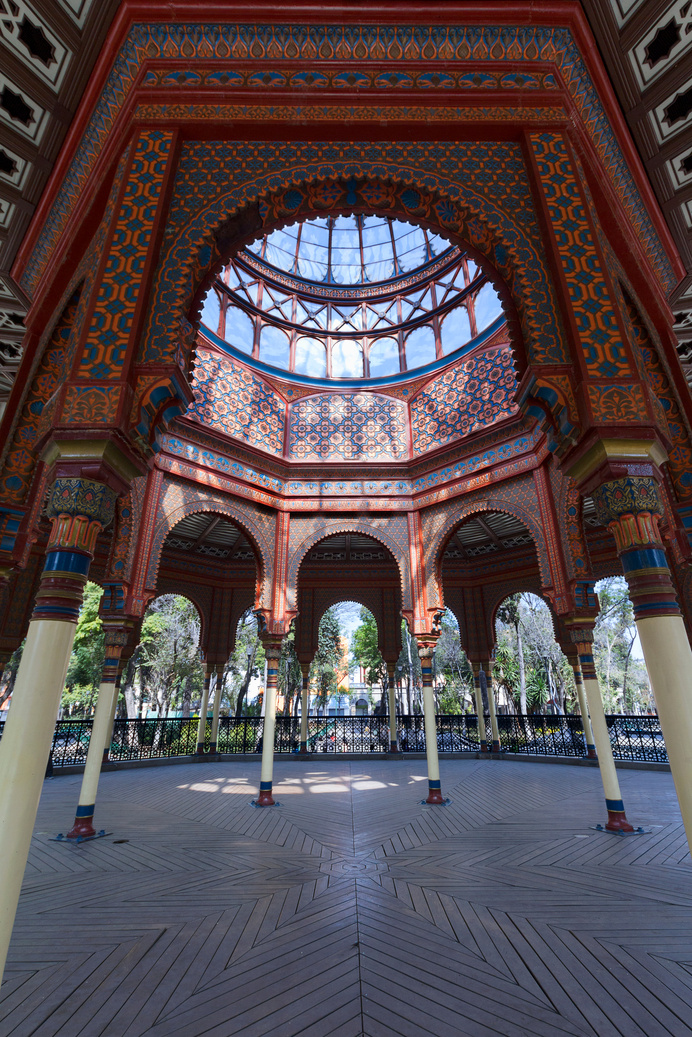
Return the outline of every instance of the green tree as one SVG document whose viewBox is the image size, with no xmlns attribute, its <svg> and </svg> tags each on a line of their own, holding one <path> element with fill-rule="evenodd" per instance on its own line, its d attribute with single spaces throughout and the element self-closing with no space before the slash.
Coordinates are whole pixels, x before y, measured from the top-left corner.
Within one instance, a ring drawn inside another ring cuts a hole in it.
<svg viewBox="0 0 692 1037">
<path fill-rule="evenodd" d="M 416 639 L 410 632 L 406 621 L 402 620 L 401 628 L 402 640 L 402 649 L 397 663 L 396 670 L 402 684 L 403 712 L 410 714 L 421 712 L 422 674 Z"/>
<path fill-rule="evenodd" d="M 66 677 L 66 685 L 60 705 L 72 715 L 88 715 L 91 711 L 100 684 L 105 652 L 105 642 L 102 623 L 99 614 L 99 605 L 103 592 L 100 586 L 92 582 L 87 582 L 76 628 L 72 651 Z"/>
<path fill-rule="evenodd" d="M 151 603 L 143 621 L 140 642 L 139 668 L 142 699 L 153 706 L 160 717 L 165 717 L 172 707 L 177 708 L 193 698 L 201 698 L 204 679 L 204 669 L 199 652 L 200 619 L 197 610 L 188 599 L 177 595 L 162 595 Z"/>
<path fill-rule="evenodd" d="M 367 608 L 362 607 L 360 613 L 360 624 L 353 633 L 351 644 L 351 656 L 353 664 L 362 667 L 366 682 L 372 694 L 372 686 L 379 685 L 382 689 L 383 695 L 386 688 L 387 674 L 386 664 L 382 657 L 379 649 L 377 624 L 373 615 Z"/>
<path fill-rule="evenodd" d="M 324 708 L 328 699 L 338 692 L 337 669 L 342 657 L 342 631 L 336 607 L 332 607 L 325 612 L 321 619 L 318 632 L 318 647 L 312 666 L 312 672 L 316 690 L 318 708 Z"/>
<path fill-rule="evenodd" d="M 513 695 L 515 706 L 519 705 L 519 711 L 523 716 L 527 711 L 526 667 L 524 653 L 524 635 L 520 605 L 522 596 L 517 593 L 507 598 L 499 607 L 496 616 L 496 623 L 513 630 L 515 639 L 518 683 L 518 703 L 516 694 Z M 509 640 L 506 635 L 503 640 L 507 646 Z M 509 669 L 505 673 L 509 677 Z"/>
<path fill-rule="evenodd" d="M 252 677 L 261 675 L 264 671 L 265 654 L 258 632 L 257 619 L 252 609 L 248 609 L 240 618 L 237 631 L 235 647 L 226 668 L 226 674 L 231 706 L 235 697 L 235 718 L 250 714 L 250 709 L 247 702 L 247 695 Z"/>
<path fill-rule="evenodd" d="M 461 646 L 458 625 L 454 615 L 448 609 L 441 616 L 440 634 L 436 647 L 434 659 L 436 682 L 439 686 L 440 678 L 443 684 L 438 693 L 438 711 L 445 714 L 462 714 L 466 708 L 467 696 L 472 703 L 473 681 L 473 672 Z"/>
<path fill-rule="evenodd" d="M 651 708 L 651 696 L 647 673 L 642 661 L 632 657 L 637 635 L 633 609 L 624 577 L 613 577 L 602 581 L 597 586 L 600 608 L 594 632 L 594 658 L 604 700 L 605 712 L 636 712 Z"/>
<path fill-rule="evenodd" d="M 295 708 L 296 714 L 302 688 L 302 673 L 299 661 L 295 652 L 295 635 L 292 628 L 282 642 L 279 664 L 278 693 L 284 697 L 284 706 L 282 712 L 283 716 L 292 716 Z"/>
</svg>

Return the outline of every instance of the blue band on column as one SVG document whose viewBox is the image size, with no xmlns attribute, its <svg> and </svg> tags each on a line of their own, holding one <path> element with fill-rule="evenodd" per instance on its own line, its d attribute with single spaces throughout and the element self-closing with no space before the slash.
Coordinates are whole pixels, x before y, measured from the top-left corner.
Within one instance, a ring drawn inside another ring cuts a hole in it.
<svg viewBox="0 0 692 1037">
<path fill-rule="evenodd" d="M 441 780 L 433 780 L 429 779 L 429 790 L 437 790 L 441 789 Z"/>
<path fill-rule="evenodd" d="M 93 817 L 95 808 L 95 805 L 90 805 L 86 806 L 79 806 L 77 807 L 75 816 L 76 818 Z"/>
<path fill-rule="evenodd" d="M 622 800 L 610 800 L 606 799 L 606 806 L 608 811 L 625 812 L 624 804 Z"/>
<path fill-rule="evenodd" d="M 86 576 L 89 570 L 91 558 L 88 554 L 72 551 L 53 550 L 46 553 L 44 568 L 44 573 L 57 572 L 68 572 Z"/>
<path fill-rule="evenodd" d="M 622 552 L 620 557 L 622 566 L 625 573 L 639 570 L 652 569 L 658 569 L 669 570 L 666 554 L 664 549 L 656 547 L 648 547 Z"/>
<path fill-rule="evenodd" d="M 261 780 L 260 785 L 260 792 L 268 791 L 272 791 L 272 781 L 266 782 L 262 782 Z"/>
</svg>

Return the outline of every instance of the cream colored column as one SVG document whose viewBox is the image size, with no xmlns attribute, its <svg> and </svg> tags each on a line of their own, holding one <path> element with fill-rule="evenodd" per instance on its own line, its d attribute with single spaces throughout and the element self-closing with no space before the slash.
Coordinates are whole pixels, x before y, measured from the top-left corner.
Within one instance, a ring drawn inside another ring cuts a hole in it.
<svg viewBox="0 0 692 1037">
<path fill-rule="evenodd" d="M 635 619 L 649 676 L 653 690 L 662 731 L 688 842 L 692 849 L 692 652 L 682 617 L 678 614 L 636 618 L 635 612 Z"/>
<path fill-rule="evenodd" d="M 442 805 L 446 802 L 442 795 L 438 754 L 436 720 L 433 686 L 433 657 L 435 641 L 426 642 L 419 638 L 418 649 L 421 663 L 423 692 L 423 704 L 429 792 L 425 802 L 432 805 Z"/>
<path fill-rule="evenodd" d="M 219 722 L 222 687 L 224 668 L 224 664 L 217 664 L 215 669 L 216 675 L 214 694 L 210 740 L 210 754 L 216 754 L 217 750 Z"/>
<path fill-rule="evenodd" d="M 499 729 L 496 712 L 496 706 L 493 683 L 493 677 L 492 662 L 489 658 L 484 664 L 484 670 L 486 677 L 486 688 L 488 700 L 491 725 L 492 739 L 492 753 L 500 753 L 500 746 Z"/>
<path fill-rule="evenodd" d="M 480 752 L 488 752 L 487 734 L 480 678 L 481 664 L 475 661 L 471 663 L 474 677 L 474 692 L 477 710 L 478 726 L 478 730 L 480 745 Z"/>
<path fill-rule="evenodd" d="M 48 758 L 51 749 L 56 720 L 75 633 L 75 623 L 46 620 L 33 620 L 30 624 L 15 684 L 11 705 L 0 745 L 0 849 L 0 971 L 4 966 Z"/>
<path fill-rule="evenodd" d="M 578 651 L 579 659 L 597 754 L 600 773 L 605 795 L 608 818 L 605 828 L 609 831 L 622 832 L 634 832 L 633 826 L 627 821 L 612 751 L 609 732 L 605 716 L 601 692 L 595 669 L 592 651 L 593 637 L 592 629 L 583 626 L 570 629 L 570 636 Z"/>
<path fill-rule="evenodd" d="M 212 673 L 212 668 L 208 666 L 205 670 L 204 684 L 202 698 L 200 706 L 200 713 L 198 725 L 197 744 L 197 755 L 203 755 L 205 750 L 206 730 L 209 696 L 209 690 Z"/>
<path fill-rule="evenodd" d="M 396 704 L 396 696 L 395 677 L 396 663 L 387 661 L 387 666 L 389 731 L 390 737 L 390 753 L 396 753 L 399 751 L 398 742 L 398 734 Z"/>
<path fill-rule="evenodd" d="M 112 518 L 115 504 L 115 493 L 102 484 L 87 479 L 65 477 L 54 481 L 46 511 L 52 522 L 41 581 L 16 680 L 12 701 L 0 746 L 0 956 L 0 975 L 4 967 L 57 716 L 88 572 L 98 533 Z M 88 507 L 89 515 L 78 513 L 81 507 Z"/>
<path fill-rule="evenodd" d="M 115 624 L 104 621 L 106 649 L 102 675 L 91 732 L 74 825 L 67 835 L 68 839 L 83 839 L 95 836 L 96 832 L 93 826 L 93 819 L 100 775 L 106 747 L 110 744 L 119 690 L 117 678 L 121 652 L 127 643 L 129 632 L 121 623 Z"/>
<path fill-rule="evenodd" d="M 584 734 L 587 754 L 588 758 L 596 759 L 596 751 L 593 732 L 588 710 L 582 673 L 578 657 L 573 657 L 569 660 L 573 670 L 575 684 Z"/>
<path fill-rule="evenodd" d="M 308 733 L 309 693 L 309 686 L 310 662 L 301 662 L 302 683 L 301 694 L 301 712 L 300 735 L 300 755 L 306 755 L 308 751 L 307 745 Z"/>
<path fill-rule="evenodd" d="M 259 807 L 272 806 L 275 802 L 272 795 L 275 729 L 276 703 L 279 661 L 281 652 L 281 641 L 266 641 L 264 643 L 266 661 L 265 710 L 263 733 L 262 754 L 259 797 L 254 804 Z"/>
</svg>

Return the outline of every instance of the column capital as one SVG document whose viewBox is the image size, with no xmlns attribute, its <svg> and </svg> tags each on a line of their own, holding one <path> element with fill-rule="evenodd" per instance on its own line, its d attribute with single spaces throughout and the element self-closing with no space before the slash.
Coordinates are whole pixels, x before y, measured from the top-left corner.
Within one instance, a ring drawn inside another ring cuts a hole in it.
<svg viewBox="0 0 692 1037">
<path fill-rule="evenodd" d="M 667 452 L 657 438 L 607 438 L 593 434 L 571 451 L 569 459 L 563 466 L 565 471 L 575 482 L 583 494 L 590 495 L 598 485 L 629 476 L 641 476 L 661 479 L 660 466 L 667 461 Z"/>
<path fill-rule="evenodd" d="M 643 545 L 663 543 L 658 523 L 664 512 L 657 481 L 653 476 L 628 476 L 602 483 L 591 492 L 598 518 L 615 536 L 618 553 Z"/>
<path fill-rule="evenodd" d="M 271 659 L 278 661 L 281 654 L 282 639 L 278 638 L 274 635 L 265 634 L 261 635 L 261 639 L 266 657 L 268 661 Z"/>
<path fill-rule="evenodd" d="M 130 622 L 119 620 L 106 619 L 102 620 L 106 647 L 119 647 L 121 651 L 125 648 L 129 641 L 131 636 L 134 624 Z"/>
<path fill-rule="evenodd" d="M 432 660 L 438 639 L 437 635 L 420 635 L 416 638 L 418 646 L 418 653 L 421 660 L 426 659 Z"/>
</svg>

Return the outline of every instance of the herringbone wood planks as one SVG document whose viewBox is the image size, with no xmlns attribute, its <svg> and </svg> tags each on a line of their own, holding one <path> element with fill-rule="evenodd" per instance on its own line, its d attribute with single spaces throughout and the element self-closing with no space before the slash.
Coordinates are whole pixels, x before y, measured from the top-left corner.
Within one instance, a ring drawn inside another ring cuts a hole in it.
<svg viewBox="0 0 692 1037">
<path fill-rule="evenodd" d="M 96 820 L 114 835 L 78 847 L 49 841 L 73 816 L 80 779 L 65 777 L 46 782 L 0 1004 L 0 1037 L 455 1037 L 587 1037 L 688 1037 L 692 1029 L 692 870 L 669 774 L 629 771 L 620 775 L 628 813 L 637 823 L 655 825 L 650 835 L 621 839 L 590 828 L 603 819 L 603 799 L 597 772 L 575 767 L 488 761 L 443 761 L 443 787 L 453 802 L 441 809 L 420 805 L 427 789 L 424 761 L 303 762 L 276 763 L 278 809 L 256 810 L 249 803 L 257 791 L 258 765 L 244 761 L 103 774 Z"/>
</svg>

